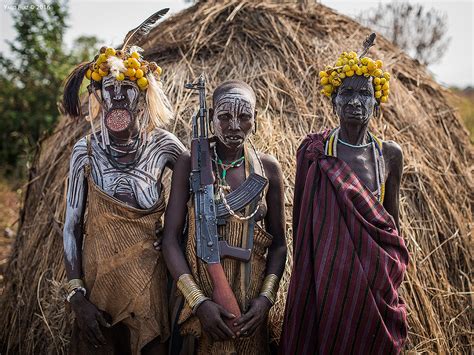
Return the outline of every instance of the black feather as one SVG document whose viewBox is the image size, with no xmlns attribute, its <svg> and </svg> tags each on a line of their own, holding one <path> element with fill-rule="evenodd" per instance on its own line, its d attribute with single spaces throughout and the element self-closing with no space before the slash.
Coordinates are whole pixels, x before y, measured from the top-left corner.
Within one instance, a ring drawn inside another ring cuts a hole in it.
<svg viewBox="0 0 474 355">
<path fill-rule="evenodd" d="M 149 17 L 137 27 L 131 31 L 127 35 L 125 39 L 123 44 L 122 51 L 127 51 L 130 46 L 140 44 L 142 40 L 151 30 L 151 29 L 155 27 L 159 19 L 161 19 L 169 10 L 169 8 L 164 8 L 155 13 Z"/>
<path fill-rule="evenodd" d="M 370 48 L 371 47 L 376 43 L 374 43 L 375 41 L 376 35 L 375 33 L 371 33 L 369 36 L 368 35 L 362 45 L 362 50 L 360 54 L 359 53 L 359 58 L 361 58 L 365 56 Z"/>
<path fill-rule="evenodd" d="M 69 75 L 65 80 L 64 89 L 63 95 L 62 106 L 66 114 L 72 117 L 77 117 L 82 115 L 80 104 L 79 95 L 79 91 L 82 83 L 84 79 L 85 74 L 89 67 L 92 62 L 83 62 L 76 67 Z"/>
</svg>

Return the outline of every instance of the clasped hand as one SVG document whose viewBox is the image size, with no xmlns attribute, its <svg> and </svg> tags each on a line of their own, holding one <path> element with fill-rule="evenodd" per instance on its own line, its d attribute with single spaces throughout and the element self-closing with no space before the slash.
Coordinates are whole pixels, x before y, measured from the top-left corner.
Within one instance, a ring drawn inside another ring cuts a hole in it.
<svg viewBox="0 0 474 355">
<path fill-rule="evenodd" d="M 209 300 L 202 303 L 198 308 L 196 313 L 201 323 L 203 330 L 210 335 L 213 340 L 218 341 L 233 339 L 237 337 L 249 337 L 253 335 L 260 325 L 266 321 L 268 313 L 271 307 L 270 301 L 266 297 L 260 296 L 251 301 L 247 312 L 237 319 L 236 316 L 226 310 L 221 306 Z M 232 320 L 233 331 L 226 323 L 226 319 Z"/>
</svg>

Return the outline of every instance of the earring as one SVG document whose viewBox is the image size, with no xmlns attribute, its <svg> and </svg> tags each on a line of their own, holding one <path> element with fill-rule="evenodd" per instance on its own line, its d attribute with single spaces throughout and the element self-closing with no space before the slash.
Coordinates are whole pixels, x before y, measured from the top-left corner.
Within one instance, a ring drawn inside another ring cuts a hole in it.
<svg viewBox="0 0 474 355">
<path fill-rule="evenodd" d="M 380 116 L 380 106 L 376 105 L 374 108 L 374 116 L 375 118 L 379 118 Z"/>
</svg>

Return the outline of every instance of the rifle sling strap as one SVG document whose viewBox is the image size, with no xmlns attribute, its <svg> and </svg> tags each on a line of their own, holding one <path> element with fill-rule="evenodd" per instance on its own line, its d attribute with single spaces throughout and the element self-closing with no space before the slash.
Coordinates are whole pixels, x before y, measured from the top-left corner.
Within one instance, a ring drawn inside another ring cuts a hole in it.
<svg viewBox="0 0 474 355">
<path fill-rule="evenodd" d="M 242 288 L 243 300 L 242 304 L 243 304 L 244 311 L 247 311 L 248 303 L 247 305 L 246 295 L 250 284 L 250 280 L 252 264 L 252 258 L 247 262 L 241 263 L 242 279 L 243 283 Z M 247 224 L 247 228 L 244 228 L 243 243 L 242 247 L 252 251 L 254 239 L 255 217 L 254 217 L 249 220 Z M 246 146 L 244 147 L 245 161 L 245 169 L 246 179 L 251 174 L 255 174 L 254 158 L 252 153 L 248 151 Z M 259 198 L 254 198 L 252 202 L 246 208 L 246 215 L 253 212 L 259 202 Z M 264 171 L 260 173 L 264 176 Z M 260 194 L 256 196 L 261 196 L 261 191 Z M 256 154 L 256 152 L 252 152 Z"/>
</svg>

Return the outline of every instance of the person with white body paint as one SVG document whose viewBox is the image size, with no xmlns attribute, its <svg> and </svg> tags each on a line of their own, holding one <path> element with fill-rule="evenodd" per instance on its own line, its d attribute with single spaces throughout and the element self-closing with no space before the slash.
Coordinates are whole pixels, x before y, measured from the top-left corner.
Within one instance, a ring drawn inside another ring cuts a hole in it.
<svg viewBox="0 0 474 355">
<path fill-rule="evenodd" d="M 81 354 L 146 353 L 165 354 L 170 333 L 168 316 L 167 271 L 159 246 L 155 245 L 165 205 L 162 177 L 166 168 L 173 169 L 176 159 L 186 149 L 174 135 L 161 128 L 172 116 L 171 108 L 158 80 L 161 70 L 155 63 L 149 63 L 142 58 L 138 48 L 125 46 L 119 51 L 104 46 L 93 62 L 80 64 L 69 76 L 65 85 L 63 104 L 65 112 L 71 116 L 81 116 L 78 92 L 84 76 L 92 78 L 89 87 L 89 119 L 93 133 L 82 138 L 75 145 L 71 156 L 67 197 L 67 206 L 63 236 L 66 272 L 69 281 L 66 286 L 67 296 L 76 317 L 70 352 Z M 100 121 L 100 129 L 95 130 L 94 121 Z"/>
</svg>

